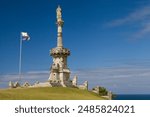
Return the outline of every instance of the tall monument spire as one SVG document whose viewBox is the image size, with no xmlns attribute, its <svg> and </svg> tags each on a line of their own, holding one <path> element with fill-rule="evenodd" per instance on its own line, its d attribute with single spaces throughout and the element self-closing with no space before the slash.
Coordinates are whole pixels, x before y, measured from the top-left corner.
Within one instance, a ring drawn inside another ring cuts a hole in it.
<svg viewBox="0 0 150 117">
<path fill-rule="evenodd" d="M 59 5 L 58 8 L 56 10 L 57 18 L 57 22 L 56 22 L 58 30 L 57 28 L 57 47 L 62 48 L 63 47 L 62 36 L 62 29 L 64 22 L 62 19 L 62 15 L 61 11 L 62 11 L 60 7 Z"/>
<path fill-rule="evenodd" d="M 57 36 L 57 47 L 53 48 L 50 50 L 50 54 L 53 58 L 53 63 L 50 70 L 50 75 L 48 81 L 52 83 L 51 84 L 55 86 L 56 85 L 60 85 L 64 87 L 71 85 L 70 78 L 70 71 L 67 65 L 67 58 L 70 54 L 70 53 L 69 49 L 63 47 L 62 38 L 62 29 L 64 21 L 62 19 L 62 14 L 60 6 L 58 6 L 58 8 L 56 10 L 56 18 L 57 22 L 56 23 L 58 28 L 57 33 L 58 33 Z"/>
</svg>

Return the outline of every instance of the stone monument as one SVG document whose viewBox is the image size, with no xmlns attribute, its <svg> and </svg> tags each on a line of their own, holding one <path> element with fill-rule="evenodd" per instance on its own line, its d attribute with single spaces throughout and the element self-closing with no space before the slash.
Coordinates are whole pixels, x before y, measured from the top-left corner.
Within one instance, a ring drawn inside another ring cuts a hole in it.
<svg viewBox="0 0 150 117">
<path fill-rule="evenodd" d="M 70 54 L 70 53 L 69 49 L 63 47 L 62 29 L 64 22 L 62 19 L 62 14 L 60 6 L 58 6 L 57 10 L 56 8 L 57 19 L 57 23 L 56 21 L 57 27 L 57 47 L 53 48 L 50 50 L 50 54 L 53 58 L 53 63 L 50 70 L 50 75 L 48 80 L 51 84 L 56 85 L 58 85 L 60 83 L 61 86 L 66 87 L 71 85 L 70 76 L 70 71 L 67 65 L 67 58 Z"/>
<path fill-rule="evenodd" d="M 50 75 L 47 81 L 45 82 L 38 82 L 38 80 L 35 84 L 31 85 L 27 82 L 24 83 L 24 85 L 20 85 L 17 81 L 16 83 L 10 82 L 9 85 L 10 88 L 27 87 L 59 87 L 57 86 L 64 87 L 74 87 L 76 88 L 88 90 L 88 83 L 86 80 L 82 85 L 78 85 L 77 82 L 78 79 L 77 76 L 74 76 L 73 80 L 70 80 L 70 70 L 67 65 L 67 58 L 70 54 L 70 50 L 66 48 L 63 47 L 62 33 L 62 29 L 64 22 L 62 19 L 62 11 L 59 5 L 57 9 L 56 8 L 57 19 L 57 23 L 56 21 L 57 27 L 57 45 L 56 47 L 51 49 L 50 52 L 50 54 L 53 58 L 53 62 L 50 69 Z"/>
</svg>

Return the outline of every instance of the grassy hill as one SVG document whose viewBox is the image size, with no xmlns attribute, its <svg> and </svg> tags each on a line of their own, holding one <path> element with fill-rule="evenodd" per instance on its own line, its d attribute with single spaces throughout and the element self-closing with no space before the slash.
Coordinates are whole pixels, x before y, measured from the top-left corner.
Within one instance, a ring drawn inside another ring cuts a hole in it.
<svg viewBox="0 0 150 117">
<path fill-rule="evenodd" d="M 25 88 L 9 89 L 0 89 L 0 100 L 103 100 L 106 99 L 94 93 L 84 90 L 82 90 L 74 88 L 70 88 L 56 87 L 45 87 L 41 88 Z"/>
</svg>

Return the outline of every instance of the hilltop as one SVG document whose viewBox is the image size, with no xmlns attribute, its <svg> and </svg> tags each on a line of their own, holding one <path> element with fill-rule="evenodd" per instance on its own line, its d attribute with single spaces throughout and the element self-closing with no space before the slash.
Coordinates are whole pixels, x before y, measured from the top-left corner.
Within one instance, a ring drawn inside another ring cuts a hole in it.
<svg viewBox="0 0 150 117">
<path fill-rule="evenodd" d="M 104 100 L 106 99 L 102 97 L 97 94 L 94 93 L 86 90 L 81 90 L 76 88 L 72 88 L 56 87 L 39 87 L 37 88 L 24 88 L 8 89 L 0 89 L 0 100 Z"/>
</svg>

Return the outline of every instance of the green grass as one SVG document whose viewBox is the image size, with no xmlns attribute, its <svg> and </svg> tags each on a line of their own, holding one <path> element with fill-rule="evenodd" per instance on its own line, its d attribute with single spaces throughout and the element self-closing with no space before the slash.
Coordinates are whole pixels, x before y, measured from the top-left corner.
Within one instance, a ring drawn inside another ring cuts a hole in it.
<svg viewBox="0 0 150 117">
<path fill-rule="evenodd" d="M 106 99 L 92 92 L 86 90 L 82 90 L 75 88 L 71 88 L 55 87 L 45 87 L 41 88 L 25 88 L 9 89 L 0 89 L 0 100 L 103 100 Z"/>
</svg>

